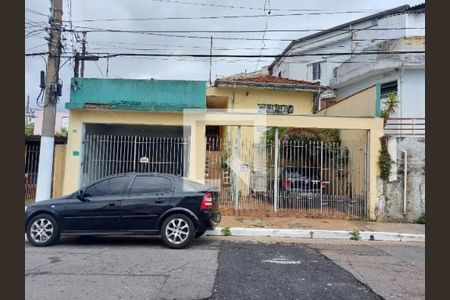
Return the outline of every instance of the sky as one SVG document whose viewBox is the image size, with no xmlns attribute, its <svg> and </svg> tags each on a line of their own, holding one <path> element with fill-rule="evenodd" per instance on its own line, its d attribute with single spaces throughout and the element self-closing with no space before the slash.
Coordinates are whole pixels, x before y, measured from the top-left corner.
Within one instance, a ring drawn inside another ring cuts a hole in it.
<svg viewBox="0 0 450 300">
<path fill-rule="evenodd" d="M 134 0 L 130 1 L 116 0 L 63 0 L 63 19 L 65 28 L 80 30 L 101 29 L 143 31 L 189 30 L 193 31 L 256 30 L 261 32 L 244 33 L 240 32 L 226 33 L 208 32 L 147 34 L 114 32 L 87 32 L 87 51 L 93 53 L 161 53 L 184 54 L 210 54 L 210 37 L 213 36 L 213 54 L 224 54 L 273 55 L 280 54 L 290 41 L 314 33 L 314 31 L 287 32 L 264 32 L 264 30 L 300 30 L 325 29 L 391 8 L 406 4 L 417 5 L 425 1 L 401 0 L 341 0 L 301 1 L 285 0 L 249 0 L 245 1 L 231 0 L 218 1 L 208 0 Z M 108 60 L 101 58 L 98 62 L 88 61 L 85 65 L 85 78 L 105 78 L 108 68 L 108 78 L 193 80 L 209 80 L 209 58 L 167 57 L 116 57 Z M 49 35 L 41 28 L 48 24 L 50 1 L 25 0 L 25 53 L 47 52 L 48 48 L 45 38 Z M 244 72 L 253 72 L 271 63 L 273 58 L 214 58 L 212 62 L 212 79 Z M 46 68 L 45 60 L 40 56 L 25 57 L 25 97 L 30 96 L 30 106 L 37 109 L 36 100 L 40 92 L 39 83 L 40 71 Z M 69 101 L 70 87 L 70 80 L 73 75 L 73 59 L 61 58 L 60 78 L 63 83 L 63 94 L 58 105 L 58 111 L 64 110 L 64 102 Z M 66 51 L 73 53 L 74 48 L 80 51 L 81 43 L 75 41 L 75 35 L 69 32 L 63 32 L 63 41 Z M 217 16 L 253 16 L 262 14 L 262 17 L 214 18 L 203 18 Z M 186 17 L 191 19 L 172 19 Z M 288 14 L 292 16 L 278 16 Z"/>
</svg>

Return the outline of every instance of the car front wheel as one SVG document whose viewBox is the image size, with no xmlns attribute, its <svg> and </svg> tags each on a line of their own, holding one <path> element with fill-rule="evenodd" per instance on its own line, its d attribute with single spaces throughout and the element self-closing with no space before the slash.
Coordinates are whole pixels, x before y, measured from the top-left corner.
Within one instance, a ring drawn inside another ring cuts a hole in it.
<svg viewBox="0 0 450 300">
<path fill-rule="evenodd" d="M 184 215 L 180 214 L 172 215 L 165 219 L 161 227 L 161 234 L 163 241 L 168 247 L 178 249 L 184 248 L 188 246 L 192 241 L 195 235 L 195 227 L 193 223 L 190 218 Z"/>
<path fill-rule="evenodd" d="M 26 233 L 28 241 L 33 245 L 43 247 L 51 245 L 55 243 L 59 240 L 60 234 L 59 230 L 59 226 L 57 222 L 51 215 L 45 214 L 41 214 L 32 218 L 28 224 Z"/>
</svg>

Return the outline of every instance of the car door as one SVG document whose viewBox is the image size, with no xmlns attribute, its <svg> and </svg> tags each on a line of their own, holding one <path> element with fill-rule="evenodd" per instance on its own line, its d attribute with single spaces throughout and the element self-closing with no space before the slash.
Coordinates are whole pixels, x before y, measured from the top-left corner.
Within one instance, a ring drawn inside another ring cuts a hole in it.
<svg viewBox="0 0 450 300">
<path fill-rule="evenodd" d="M 156 230 L 156 222 L 163 213 L 170 208 L 170 202 L 173 191 L 173 183 L 171 177 L 160 175 L 136 175 L 131 185 L 131 186 L 128 198 L 122 201 L 122 213 L 121 222 L 124 229 L 130 231 L 137 231 Z"/>
<path fill-rule="evenodd" d="M 118 176 L 96 182 L 83 190 L 83 200 L 76 199 L 66 204 L 63 215 L 64 229 L 65 232 L 113 232 L 121 229 L 120 223 L 121 207 L 122 200 L 127 197 L 130 181 L 130 176 Z"/>
</svg>

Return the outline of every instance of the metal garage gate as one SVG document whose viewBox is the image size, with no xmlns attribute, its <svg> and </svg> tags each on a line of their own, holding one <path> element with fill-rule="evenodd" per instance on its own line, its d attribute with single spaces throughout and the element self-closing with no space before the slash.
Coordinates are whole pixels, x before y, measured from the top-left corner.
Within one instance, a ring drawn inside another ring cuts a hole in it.
<svg viewBox="0 0 450 300">
<path fill-rule="evenodd" d="M 131 136 L 103 135 L 86 135 L 83 142 L 82 179 L 82 186 L 89 184 L 101 178 L 115 174 L 130 172 L 153 172 L 168 173 L 183 176 L 187 174 L 189 146 L 189 138 L 177 137 L 153 137 Z"/>
<path fill-rule="evenodd" d="M 368 197 L 367 176 L 367 147 L 345 146 L 338 143 L 327 143 L 320 141 L 281 141 L 264 144 L 259 144 L 244 140 L 239 142 L 216 139 L 207 139 L 206 168 L 206 181 L 216 186 L 220 193 L 221 207 L 224 212 L 271 212 L 316 215 L 348 216 L 367 217 L 368 211 L 367 201 Z"/>
</svg>

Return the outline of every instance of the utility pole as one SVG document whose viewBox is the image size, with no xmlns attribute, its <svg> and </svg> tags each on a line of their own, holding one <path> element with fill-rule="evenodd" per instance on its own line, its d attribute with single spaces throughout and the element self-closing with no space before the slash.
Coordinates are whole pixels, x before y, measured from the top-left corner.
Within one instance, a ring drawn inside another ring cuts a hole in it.
<svg viewBox="0 0 450 300">
<path fill-rule="evenodd" d="M 87 32 L 85 31 L 83 31 L 82 49 L 82 52 L 81 57 L 82 55 L 81 62 L 81 76 L 79 77 L 83 78 L 84 76 L 85 63 L 83 62 L 85 61 L 84 59 L 86 55 L 86 38 Z"/>
<path fill-rule="evenodd" d="M 78 78 L 79 76 L 79 68 L 80 56 L 78 52 L 76 50 L 75 52 L 75 56 L 74 61 L 75 59 L 74 66 L 74 78 Z"/>
<path fill-rule="evenodd" d="M 58 93 L 58 74 L 60 62 L 60 53 L 61 47 L 60 43 L 61 37 L 62 15 L 62 0 L 51 0 L 50 35 L 48 46 L 49 48 L 45 89 L 45 97 L 40 148 L 36 197 L 35 201 L 50 199 L 51 195 L 54 149 L 55 121 Z"/>
</svg>

